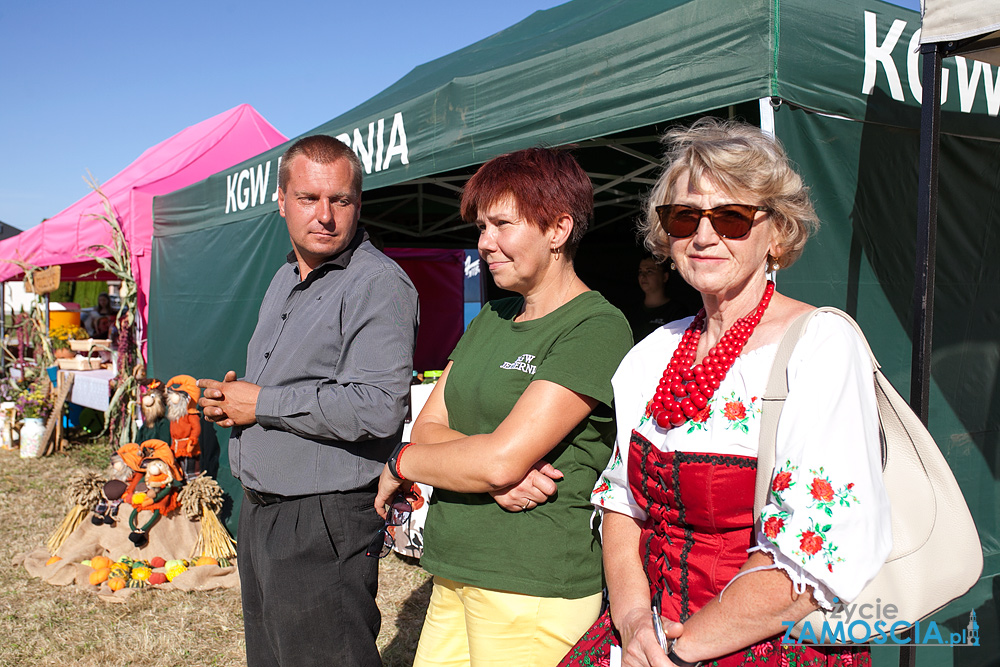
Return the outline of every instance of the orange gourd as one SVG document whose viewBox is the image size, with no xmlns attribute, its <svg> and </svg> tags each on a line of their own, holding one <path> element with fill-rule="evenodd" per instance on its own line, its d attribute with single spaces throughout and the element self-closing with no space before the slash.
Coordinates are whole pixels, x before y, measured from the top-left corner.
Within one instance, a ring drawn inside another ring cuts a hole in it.
<svg viewBox="0 0 1000 667">
<path fill-rule="evenodd" d="M 212 565 L 218 565 L 218 561 L 216 559 L 209 556 L 202 556 L 195 562 L 195 566 Z"/>
<path fill-rule="evenodd" d="M 117 591 L 125 587 L 126 583 L 124 579 L 120 578 L 112 578 L 108 580 L 108 584 L 109 588 L 113 591 Z"/>
<path fill-rule="evenodd" d="M 98 585 L 108 579 L 110 568 L 101 568 L 93 571 L 89 576 L 89 582 L 93 585 Z"/>
<path fill-rule="evenodd" d="M 108 558 L 104 556 L 97 556 L 91 559 L 91 566 L 96 570 L 104 568 L 110 568 L 113 562 Z"/>
</svg>

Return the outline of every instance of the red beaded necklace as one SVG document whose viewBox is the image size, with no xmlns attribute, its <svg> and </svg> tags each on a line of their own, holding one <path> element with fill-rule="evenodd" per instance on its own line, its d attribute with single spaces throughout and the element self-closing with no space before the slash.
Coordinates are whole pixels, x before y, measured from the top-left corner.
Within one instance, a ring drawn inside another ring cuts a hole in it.
<svg viewBox="0 0 1000 667">
<path fill-rule="evenodd" d="M 681 425 L 705 407 L 736 360 L 761 319 L 774 292 L 774 281 L 768 281 L 761 301 L 753 312 L 736 321 L 724 334 L 716 346 L 711 349 L 700 364 L 691 367 L 696 358 L 696 352 L 706 316 L 705 309 L 700 310 L 684 333 L 681 340 L 660 380 L 648 410 L 659 426 L 666 429 Z"/>
</svg>

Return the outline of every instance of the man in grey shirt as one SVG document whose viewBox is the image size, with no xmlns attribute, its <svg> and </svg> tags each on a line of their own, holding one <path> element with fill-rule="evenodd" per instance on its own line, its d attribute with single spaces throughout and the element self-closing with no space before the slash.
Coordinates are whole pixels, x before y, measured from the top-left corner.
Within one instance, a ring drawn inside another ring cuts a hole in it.
<svg viewBox="0 0 1000 667">
<path fill-rule="evenodd" d="M 238 556 L 249 666 L 381 665 L 375 642 L 381 620 L 375 601 L 378 560 L 365 557 L 367 547 L 383 524 L 374 510 L 375 483 L 388 456 L 400 439 L 408 394 L 417 321 L 417 293 L 402 269 L 371 245 L 359 223 L 363 166 L 350 148 L 330 136 L 316 135 L 298 140 L 283 155 L 279 172 L 278 209 L 286 221 L 293 249 L 267 289 L 247 352 L 247 368 L 243 380 L 230 370 L 222 382 L 199 379 L 205 418 L 233 429 L 229 444 L 230 468 L 246 489 L 239 522 Z"/>
</svg>

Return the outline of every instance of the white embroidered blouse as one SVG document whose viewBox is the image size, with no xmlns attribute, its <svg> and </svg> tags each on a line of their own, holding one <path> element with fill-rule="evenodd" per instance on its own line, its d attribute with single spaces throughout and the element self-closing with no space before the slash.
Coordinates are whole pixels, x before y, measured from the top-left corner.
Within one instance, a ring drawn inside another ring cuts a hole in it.
<svg viewBox="0 0 1000 667">
<path fill-rule="evenodd" d="M 877 573 L 891 549 L 891 524 L 888 499 L 882 482 L 878 419 L 870 359 L 865 344 L 841 317 L 823 312 L 812 319 L 788 363 L 788 393 L 777 431 L 775 469 L 770 494 L 756 527 L 757 543 L 790 577 L 800 591 L 811 585 L 817 603 L 829 610 L 838 602 L 850 602 Z M 778 345 L 760 347 L 739 357 L 704 410 L 683 425 L 666 431 L 645 415 L 647 404 L 691 317 L 665 325 L 637 344 L 625 357 L 613 378 L 618 436 L 611 460 L 596 486 L 591 500 L 596 507 L 645 520 L 647 515 L 637 504 L 627 481 L 629 442 L 633 428 L 662 451 L 682 451 L 757 457 L 761 400 Z"/>
</svg>

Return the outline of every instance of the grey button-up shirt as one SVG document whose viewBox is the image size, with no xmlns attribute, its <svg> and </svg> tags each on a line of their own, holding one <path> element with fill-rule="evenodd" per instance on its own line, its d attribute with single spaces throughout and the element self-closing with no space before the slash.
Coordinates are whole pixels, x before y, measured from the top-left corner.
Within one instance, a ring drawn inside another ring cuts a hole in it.
<svg viewBox="0 0 1000 667">
<path fill-rule="evenodd" d="M 293 253 L 274 276 L 262 302 L 257 326 L 248 346 L 247 370 L 244 379 L 261 386 L 256 407 L 257 424 L 234 429 L 228 446 L 232 472 L 248 489 L 291 496 L 351 490 L 367 486 L 378 476 L 389 453 L 400 438 L 412 372 L 412 358 L 418 318 L 417 291 L 399 266 L 373 247 L 361 227 L 346 249 L 301 279 Z"/>
</svg>

